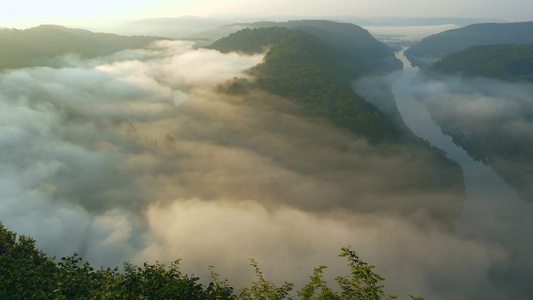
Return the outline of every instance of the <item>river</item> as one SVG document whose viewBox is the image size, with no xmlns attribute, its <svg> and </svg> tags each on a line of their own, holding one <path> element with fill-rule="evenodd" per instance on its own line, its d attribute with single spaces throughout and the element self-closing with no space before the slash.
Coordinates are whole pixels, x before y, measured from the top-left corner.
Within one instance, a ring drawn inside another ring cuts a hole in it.
<svg viewBox="0 0 533 300">
<path fill-rule="evenodd" d="M 416 135 L 427 140 L 434 146 L 446 151 L 448 157 L 460 164 L 464 172 L 466 191 L 466 200 L 462 214 L 456 222 L 456 233 L 466 238 L 480 240 L 501 248 L 509 255 L 506 265 L 495 265 L 489 272 L 488 277 L 493 280 L 492 284 L 499 286 L 503 290 L 507 290 L 506 295 L 513 294 L 515 299 L 521 299 L 526 295 L 533 295 L 533 287 L 532 283 L 533 273 L 533 206 L 519 199 L 515 191 L 511 188 L 487 166 L 474 160 L 461 148 L 454 144 L 451 137 L 444 135 L 431 117 L 425 106 L 419 102 L 413 95 L 413 80 L 419 72 L 418 68 L 412 67 L 402 52 L 396 55 L 404 64 L 403 72 L 392 87 L 398 109 L 405 123 Z M 495 299 L 502 299 L 495 295 Z"/>
</svg>

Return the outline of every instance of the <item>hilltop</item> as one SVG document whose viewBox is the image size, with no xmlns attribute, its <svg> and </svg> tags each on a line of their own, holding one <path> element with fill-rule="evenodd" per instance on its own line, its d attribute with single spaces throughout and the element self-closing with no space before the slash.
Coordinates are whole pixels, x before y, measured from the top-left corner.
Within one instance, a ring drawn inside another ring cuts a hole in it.
<svg viewBox="0 0 533 300">
<path fill-rule="evenodd" d="M 259 28 L 282 27 L 290 29 L 297 29 L 301 31 L 306 32 L 318 38 L 324 42 L 337 49 L 350 54 L 367 68 L 374 71 L 387 72 L 401 69 L 402 65 L 400 61 L 395 58 L 393 51 L 389 46 L 377 40 L 365 29 L 359 26 L 349 23 L 342 23 L 324 20 L 295 20 L 284 22 L 258 22 L 233 24 L 224 26 L 212 31 L 197 36 L 223 37 L 227 35 L 246 28 L 254 29 Z"/>
<path fill-rule="evenodd" d="M 351 87 L 351 82 L 372 72 L 353 56 L 304 31 L 279 27 L 245 29 L 213 43 L 211 47 L 222 52 L 238 51 L 250 54 L 261 52 L 268 50 L 263 63 L 249 71 L 257 78 L 256 83 L 257 87 L 278 95 L 297 100 L 310 115 L 323 117 L 335 124 L 349 129 L 362 135 L 371 141 L 380 141 L 384 139 L 400 139 L 400 129 L 393 124 L 372 105 L 356 94 Z"/>
</svg>

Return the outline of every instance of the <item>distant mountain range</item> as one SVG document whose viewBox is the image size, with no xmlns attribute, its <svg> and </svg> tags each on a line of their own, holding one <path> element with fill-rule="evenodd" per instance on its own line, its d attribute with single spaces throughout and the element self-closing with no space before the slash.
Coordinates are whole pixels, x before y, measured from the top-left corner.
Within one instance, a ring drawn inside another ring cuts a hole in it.
<svg viewBox="0 0 533 300">
<path fill-rule="evenodd" d="M 83 58 L 93 58 L 98 56 L 109 55 L 113 53 L 127 49 L 134 49 L 144 47 L 156 40 L 162 38 L 142 36 L 122 36 L 114 34 L 102 33 L 95 33 L 87 30 L 79 29 L 75 29 L 54 25 L 41 25 L 41 26 L 24 30 L 10 29 L 0 29 L 0 70 L 18 68 L 37 66 L 45 66 L 50 59 L 59 56 L 71 53 L 76 54 Z"/>
<path fill-rule="evenodd" d="M 468 26 L 439 33 L 425 38 L 421 41 L 405 51 L 405 55 L 413 65 L 423 68 L 427 68 L 440 59 L 453 53 L 461 51 L 474 46 L 504 44 L 526 44 L 533 43 L 533 22 L 520 22 L 516 23 L 495 23 L 477 24 Z"/>
<path fill-rule="evenodd" d="M 360 26 L 370 26 L 374 27 L 383 26 L 389 27 L 420 26 L 436 26 L 453 24 L 459 26 L 465 26 L 482 23 L 502 23 L 507 21 L 502 19 L 488 18 L 464 18 L 442 17 L 376 17 L 354 18 L 347 18 L 339 17 L 339 20 L 356 24 Z"/>
<path fill-rule="evenodd" d="M 183 17 L 171 18 L 154 18 L 135 20 L 121 24 L 110 29 L 114 32 L 124 35 L 137 35 L 158 36 L 177 39 L 194 38 L 213 38 L 206 36 L 202 36 L 201 32 L 209 31 L 235 22 L 229 20 L 214 18 L 203 18 L 192 16 L 181 16 Z M 221 35 L 216 38 L 222 37 Z"/>
<path fill-rule="evenodd" d="M 249 24 L 257 23 L 266 19 L 259 17 L 242 16 L 210 18 L 191 16 L 181 16 L 173 18 L 154 18 L 135 20 L 126 22 L 112 28 L 107 28 L 104 30 L 126 35 L 136 34 L 161 36 L 171 38 L 197 38 L 217 40 L 239 30 L 249 27 Z M 381 17 L 363 17 L 329 16 L 321 18 L 325 20 L 332 20 L 342 23 L 351 23 L 360 26 L 380 27 L 383 26 L 389 27 L 418 26 L 436 26 L 453 24 L 459 26 L 464 26 L 481 23 L 501 23 L 506 21 L 501 19 L 477 18 L 448 18 L 444 17 L 438 18 Z M 296 20 L 302 18 L 298 16 L 285 16 L 281 17 L 268 17 L 269 23 L 284 23 L 290 20 Z"/>
</svg>

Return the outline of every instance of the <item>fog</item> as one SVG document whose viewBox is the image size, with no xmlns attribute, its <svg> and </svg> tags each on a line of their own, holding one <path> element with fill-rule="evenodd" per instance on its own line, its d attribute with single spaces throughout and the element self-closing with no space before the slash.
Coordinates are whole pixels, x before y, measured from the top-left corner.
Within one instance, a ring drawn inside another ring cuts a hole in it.
<svg viewBox="0 0 533 300">
<path fill-rule="evenodd" d="M 524 130 L 514 130 L 513 126 L 521 125 L 530 128 L 528 116 L 533 109 L 532 95 L 533 91 L 533 85 L 526 83 L 516 83 L 484 78 L 463 78 L 456 76 L 445 76 L 438 80 L 430 80 L 419 87 L 416 92 L 432 110 L 436 119 L 441 120 L 453 118 L 462 126 L 469 127 L 476 127 L 496 122 L 504 121 L 504 125 L 509 135 L 524 134 Z"/>
<path fill-rule="evenodd" d="M 446 76 L 436 80 L 429 80 L 420 85 L 416 92 L 418 97 L 428 106 L 434 119 L 445 127 L 447 131 L 460 138 L 466 138 L 492 148 L 491 152 L 483 151 L 475 157 L 488 163 L 508 181 L 511 186 L 518 187 L 519 196 L 525 201 L 531 202 L 533 198 L 530 189 L 532 177 L 531 170 L 533 166 L 527 159 L 529 146 L 533 141 L 531 133 L 533 126 L 532 118 L 533 108 L 533 87 L 530 83 L 508 82 L 484 78 L 463 78 L 455 76 Z"/>
<path fill-rule="evenodd" d="M 243 71 L 261 62 L 263 55 L 247 56 L 194 48 L 192 43 L 177 41 L 159 41 L 150 47 L 85 61 L 73 56 L 60 58 L 60 68 L 45 67 L 7 71 L 0 75 L 0 220 L 9 229 L 35 238 L 38 246 L 50 255 L 65 256 L 77 251 L 94 265 L 115 266 L 127 260 L 137 263 L 159 260 L 166 263 L 182 258 L 182 271 L 208 278 L 208 265 L 215 265 L 221 276 L 238 288 L 253 281 L 253 269 L 248 266 L 248 257 L 257 259 L 267 278 L 276 282 L 293 281 L 298 288 L 306 282 L 314 267 L 327 264 L 326 278 L 349 273 L 346 262 L 337 257 L 341 247 L 350 245 L 386 279 L 387 291 L 406 297 L 411 294 L 432 299 L 457 299 L 480 293 L 499 299 L 506 296 L 490 280 L 491 269 L 508 263 L 511 253 L 499 243 L 468 235 L 461 236 L 442 224 L 459 217 L 463 208 L 462 199 L 454 199 L 455 191 L 407 189 L 411 183 L 430 171 L 423 155 L 406 146 L 371 146 L 364 139 L 319 120 L 304 117 L 289 101 L 255 89 L 238 96 L 218 92 L 216 86 L 236 77 L 254 80 Z"/>
</svg>

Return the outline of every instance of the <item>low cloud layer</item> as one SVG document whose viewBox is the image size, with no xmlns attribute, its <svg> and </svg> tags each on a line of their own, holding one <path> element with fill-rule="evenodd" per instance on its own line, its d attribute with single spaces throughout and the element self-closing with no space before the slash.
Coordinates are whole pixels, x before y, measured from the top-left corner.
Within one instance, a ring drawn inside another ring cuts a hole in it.
<svg viewBox="0 0 533 300">
<path fill-rule="evenodd" d="M 462 78 L 454 76 L 448 76 L 438 80 L 428 81 L 424 85 L 420 85 L 416 92 L 422 100 L 436 109 L 432 109 L 436 114 L 436 119 L 454 119 L 461 122 L 461 125 L 476 127 L 482 124 L 487 124 L 509 120 L 509 122 L 528 122 L 530 117 L 530 112 L 533 111 L 533 105 L 532 100 L 533 88 L 528 84 L 505 82 L 494 79 L 478 78 Z M 470 123 L 462 124 L 469 121 Z"/>
<path fill-rule="evenodd" d="M 414 294 L 433 299 L 459 298 L 482 289 L 497 296 L 487 283 L 487 276 L 492 266 L 507 261 L 507 252 L 492 244 L 458 237 L 451 230 L 443 230 L 435 211 L 449 218 L 458 216 L 462 208 L 446 191 L 407 191 L 405 187 L 427 172 L 424 157 L 409 147 L 391 146 L 373 147 L 362 139 L 317 120 L 304 118 L 285 100 L 256 90 L 241 96 L 231 96 L 215 92 L 214 86 L 236 77 L 247 77 L 242 71 L 259 63 L 263 56 L 225 55 L 212 50 L 194 50 L 191 43 L 164 41 L 146 49 L 119 53 L 112 56 L 85 61 L 72 57 L 64 58 L 64 67 L 23 69 L 0 74 L 0 221 L 11 230 L 36 237 L 38 246 L 49 254 L 61 256 L 77 251 L 95 265 L 117 265 L 126 259 L 138 263 L 148 260 L 171 261 L 182 257 L 184 271 L 206 277 L 207 265 L 213 265 L 236 286 L 247 285 L 254 276 L 247 259 L 255 256 L 268 277 L 277 282 L 287 280 L 302 285 L 315 266 L 328 264 L 330 277 L 346 273 L 345 261 L 337 257 L 340 247 L 351 245 L 387 279 L 389 293 Z"/>
<path fill-rule="evenodd" d="M 148 208 L 147 215 L 154 239 L 160 240 L 135 258 L 140 261 L 153 257 L 171 258 L 177 254 L 184 259 L 183 266 L 199 268 L 207 263 L 216 264 L 234 282 L 241 284 L 251 279 L 252 271 L 242 259 L 243 255 L 258 258 L 262 268 L 268 276 L 279 282 L 293 278 L 297 287 L 305 284 L 308 277 L 301 274 L 311 274 L 312 266 L 325 265 L 329 266 L 326 274 L 330 283 L 334 276 L 347 274 L 346 262 L 335 255 L 344 244 L 350 243 L 364 259 L 377 265 L 377 272 L 386 276 L 388 291 L 404 295 L 413 293 L 436 299 L 452 298 L 473 293 L 481 287 L 494 293 L 482 274 L 486 274 L 493 263 L 506 260 L 505 252 L 498 248 L 491 249 L 479 242 L 461 240 L 451 234 L 432 229 L 421 229 L 404 220 L 372 214 L 337 212 L 325 214 L 306 213 L 289 207 L 281 207 L 270 210 L 253 201 L 237 201 L 222 199 L 210 203 L 196 199 L 175 202 L 167 206 L 154 205 Z M 470 286 L 459 288 L 467 280 Z M 470 271 L 465 275 L 465 268 Z"/>
</svg>

